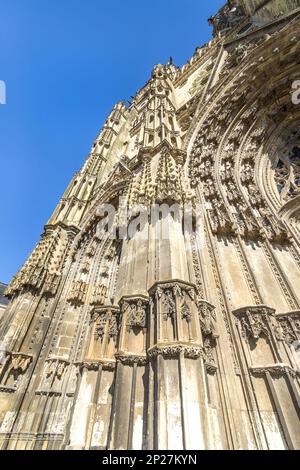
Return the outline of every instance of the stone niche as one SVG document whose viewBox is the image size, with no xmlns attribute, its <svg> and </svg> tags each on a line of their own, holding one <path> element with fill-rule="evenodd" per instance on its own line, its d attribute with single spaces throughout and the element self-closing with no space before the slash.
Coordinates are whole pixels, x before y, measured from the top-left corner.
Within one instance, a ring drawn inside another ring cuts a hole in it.
<svg viewBox="0 0 300 470">
<path fill-rule="evenodd" d="M 153 335 L 150 341 L 151 345 L 163 343 L 178 343 L 182 342 L 202 344 L 202 339 L 196 302 L 196 289 L 194 285 L 174 280 L 176 281 L 159 283 L 155 284 L 150 291 L 152 311 L 151 320 L 155 322 L 156 327 L 153 331 Z"/>
<path fill-rule="evenodd" d="M 260 418 L 269 448 L 276 449 L 296 449 L 300 447 L 299 426 L 299 356 L 296 351 L 300 336 L 300 312 L 293 312 L 277 315 L 275 310 L 264 305 L 246 307 L 232 312 L 236 318 L 238 333 L 245 360 L 244 365 L 252 383 L 255 398 L 260 410 Z"/>
<path fill-rule="evenodd" d="M 130 353 L 138 356 L 146 354 L 146 350 L 147 344 L 146 345 L 147 336 L 146 336 L 148 321 L 148 314 L 149 298 L 142 296 L 129 296 L 127 297 L 123 297 L 120 302 L 120 307 L 122 314 L 122 326 L 120 334 L 119 350 L 121 353 Z"/>
<path fill-rule="evenodd" d="M 87 360 L 95 360 L 106 359 L 113 360 L 117 351 L 117 344 L 121 321 L 121 316 L 119 306 L 99 306 L 93 308 L 91 315 L 90 328 L 90 340 L 88 344 L 88 349 L 86 357 Z"/>
</svg>

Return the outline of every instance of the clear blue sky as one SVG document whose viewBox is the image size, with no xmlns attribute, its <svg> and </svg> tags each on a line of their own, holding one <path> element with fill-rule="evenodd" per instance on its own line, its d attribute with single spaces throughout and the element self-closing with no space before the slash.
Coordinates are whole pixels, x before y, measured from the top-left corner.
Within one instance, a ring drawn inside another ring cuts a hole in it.
<svg viewBox="0 0 300 470">
<path fill-rule="evenodd" d="M 0 233 L 0 281 L 8 282 L 25 261 L 38 240 L 46 223 L 73 175 L 80 167 L 87 155 L 93 141 L 114 103 L 122 99 L 129 99 L 148 79 L 154 64 L 166 62 L 171 55 L 177 65 L 182 65 L 191 57 L 196 47 L 208 41 L 212 35 L 206 19 L 224 4 L 226 0 L 153 0 L 149 2 L 141 0 L 0 0 L 0 79 L 7 83 L 7 105 L 0 105 L 0 196 L 1 200 Z"/>
</svg>

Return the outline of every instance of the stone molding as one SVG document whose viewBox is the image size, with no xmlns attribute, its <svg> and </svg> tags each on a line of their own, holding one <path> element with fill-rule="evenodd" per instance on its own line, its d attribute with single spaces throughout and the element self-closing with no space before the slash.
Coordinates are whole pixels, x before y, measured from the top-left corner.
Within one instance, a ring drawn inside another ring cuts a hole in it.
<svg viewBox="0 0 300 470">
<path fill-rule="evenodd" d="M 119 353 L 115 355 L 117 362 L 119 362 L 124 365 L 129 366 L 137 365 L 138 366 L 144 366 L 148 364 L 148 360 L 147 356 L 138 356 L 138 355 L 122 353 Z"/>
<path fill-rule="evenodd" d="M 99 360 L 86 360 L 82 362 L 76 364 L 81 370 L 85 369 L 89 371 L 97 371 L 101 368 L 106 371 L 114 371 L 116 367 L 116 361 L 112 360 L 101 359 Z"/>
<path fill-rule="evenodd" d="M 285 364 L 273 364 L 275 365 L 256 367 L 254 366 L 250 368 L 250 371 L 253 376 L 257 376 L 260 377 L 264 376 L 268 373 L 273 377 L 277 377 L 277 378 L 286 376 L 288 375 L 294 378 L 300 377 L 300 370 L 295 369 L 290 366 L 291 365 Z"/>
<path fill-rule="evenodd" d="M 158 356 L 162 356 L 166 358 L 178 358 L 181 354 L 186 358 L 193 359 L 197 359 L 203 356 L 203 348 L 201 345 L 183 344 L 176 343 L 172 344 L 159 344 L 148 350 L 148 356 L 150 360 L 156 359 Z"/>
</svg>

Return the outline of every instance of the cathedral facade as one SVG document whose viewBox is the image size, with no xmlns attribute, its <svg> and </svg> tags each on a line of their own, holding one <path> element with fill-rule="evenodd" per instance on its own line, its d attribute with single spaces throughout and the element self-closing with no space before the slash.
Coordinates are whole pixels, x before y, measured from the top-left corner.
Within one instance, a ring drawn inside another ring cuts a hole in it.
<svg viewBox="0 0 300 470">
<path fill-rule="evenodd" d="M 172 450 L 185 449 L 237 450 L 300 449 L 300 91 L 300 0 L 229 1 L 210 21 L 214 39 L 196 50 L 189 62 L 179 69 L 171 60 L 165 65 L 156 65 L 148 82 L 126 107 L 123 101 L 114 106 L 82 169 L 75 175 L 46 227 L 39 244 L 5 291 L 10 301 L 0 323 L 1 358 L 0 363 L 0 449 Z"/>
<path fill-rule="evenodd" d="M 0 282 L 0 322 L 2 317 L 3 316 L 6 309 L 8 303 L 8 299 L 4 296 L 4 292 L 5 292 L 7 286 L 4 284 Z"/>
</svg>

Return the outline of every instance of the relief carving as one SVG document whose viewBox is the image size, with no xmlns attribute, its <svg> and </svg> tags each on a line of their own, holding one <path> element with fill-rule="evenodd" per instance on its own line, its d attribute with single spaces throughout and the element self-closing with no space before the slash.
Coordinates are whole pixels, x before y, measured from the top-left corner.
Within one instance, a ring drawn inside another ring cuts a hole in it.
<svg viewBox="0 0 300 470">
<path fill-rule="evenodd" d="M 120 303 L 122 312 L 127 318 L 126 323 L 127 328 L 129 331 L 135 328 L 139 328 L 143 329 L 146 328 L 147 320 L 147 313 L 149 301 L 148 299 L 136 297 L 129 298 L 125 297 Z"/>
<path fill-rule="evenodd" d="M 255 340 L 258 340 L 261 336 L 265 336 L 268 339 L 270 339 L 272 334 L 275 334 L 274 328 L 275 324 L 278 326 L 276 322 L 275 314 L 275 310 L 265 306 L 257 306 L 253 307 L 246 307 L 233 312 L 237 319 L 241 327 L 241 332 L 244 339 L 248 340 L 249 336 Z"/>
</svg>

